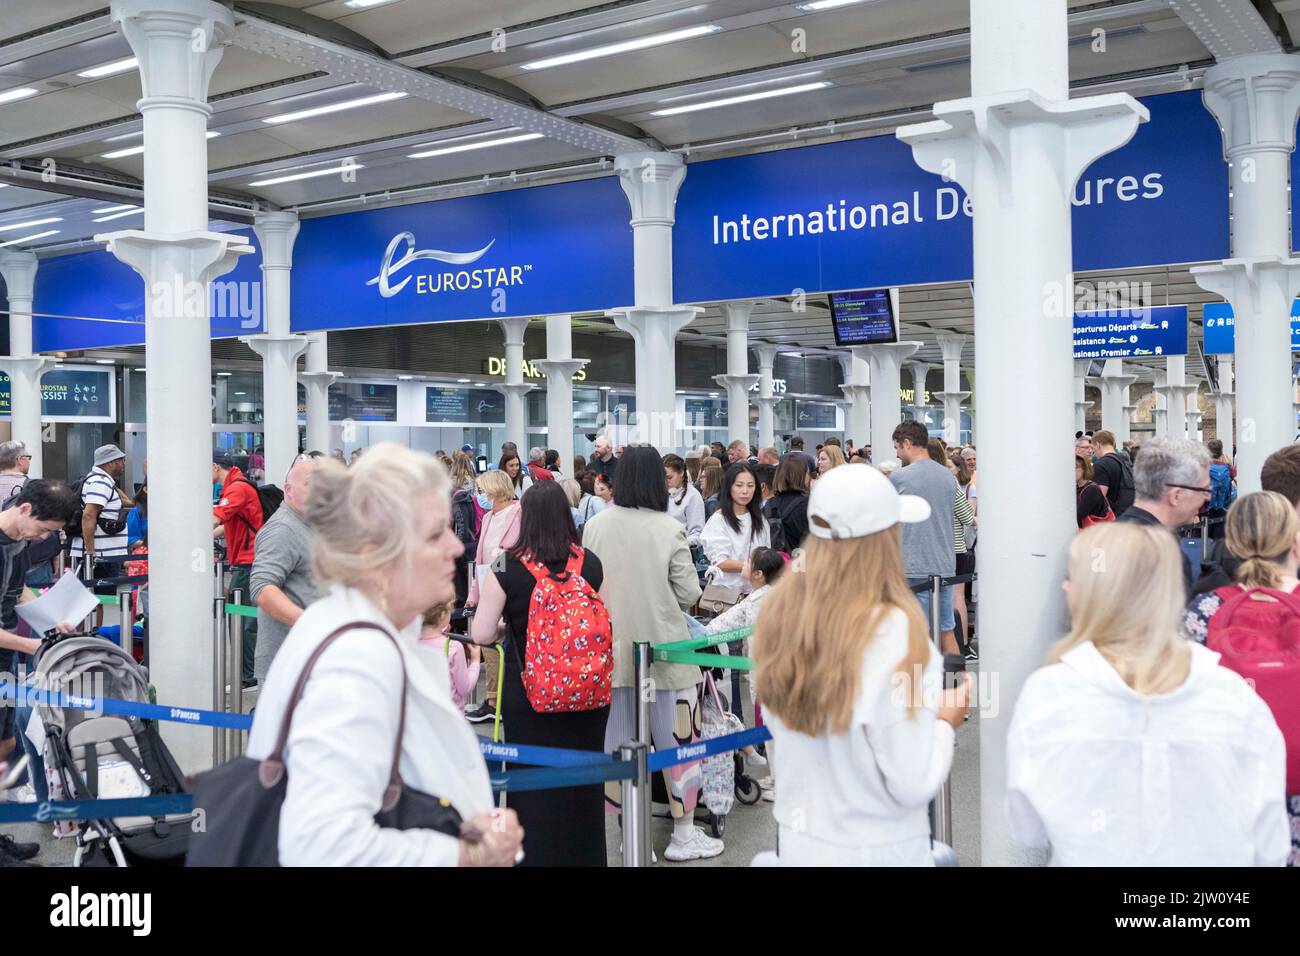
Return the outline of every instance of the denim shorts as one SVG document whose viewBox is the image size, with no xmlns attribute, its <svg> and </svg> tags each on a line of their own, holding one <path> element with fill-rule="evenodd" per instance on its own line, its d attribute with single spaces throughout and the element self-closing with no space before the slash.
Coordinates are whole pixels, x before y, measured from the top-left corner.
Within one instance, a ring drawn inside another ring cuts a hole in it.
<svg viewBox="0 0 1300 956">
<path fill-rule="evenodd" d="M 939 607 L 940 631 L 954 631 L 956 625 L 953 604 L 952 585 L 945 585 L 940 588 Z M 930 607 L 931 591 L 927 589 L 916 594 L 925 616 L 928 629 L 930 625 L 931 615 Z"/>
</svg>

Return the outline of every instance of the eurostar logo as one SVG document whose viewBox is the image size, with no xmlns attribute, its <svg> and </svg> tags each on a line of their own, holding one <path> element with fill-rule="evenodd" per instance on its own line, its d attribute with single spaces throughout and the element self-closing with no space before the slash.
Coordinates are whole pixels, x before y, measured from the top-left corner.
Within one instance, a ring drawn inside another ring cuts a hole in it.
<svg viewBox="0 0 1300 956">
<path fill-rule="evenodd" d="M 387 248 L 377 276 L 367 281 L 367 285 L 378 285 L 381 296 L 386 298 L 394 296 L 404 288 L 411 279 L 409 275 L 395 285 L 389 285 L 389 278 L 415 261 L 426 259 L 457 265 L 471 264 L 481 258 L 495 243 L 495 239 L 480 249 L 472 252 L 459 253 L 433 249 L 416 251 L 414 237 L 411 232 L 403 232 L 394 236 Z M 404 241 L 407 249 L 400 259 L 394 260 L 394 255 Z"/>
</svg>

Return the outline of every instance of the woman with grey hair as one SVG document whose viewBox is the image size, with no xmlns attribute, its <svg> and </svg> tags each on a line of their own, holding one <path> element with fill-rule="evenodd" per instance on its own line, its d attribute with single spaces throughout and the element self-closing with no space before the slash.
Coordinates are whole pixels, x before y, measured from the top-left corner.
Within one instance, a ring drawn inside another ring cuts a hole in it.
<svg viewBox="0 0 1300 956">
<path fill-rule="evenodd" d="M 284 756 L 288 787 L 280 818 L 278 856 L 282 865 L 357 865 L 510 866 L 519 854 L 523 835 L 513 811 L 494 809 L 489 779 L 475 736 L 452 701 L 444 664 L 441 676 L 418 641 L 423 611 L 453 598 L 453 570 L 463 548 L 451 525 L 448 472 L 431 456 L 390 443 L 375 445 L 350 468 L 324 459 L 315 466 L 306 519 L 317 535 L 313 559 L 316 581 L 329 593 L 306 609 L 288 635 L 263 684 L 246 755 L 262 760 L 272 753 L 288 713 L 288 733 Z M 408 795 L 439 798 L 462 818 L 459 826 L 399 829 L 387 811 L 401 811 Z M 402 802 L 391 805 L 392 784 L 402 787 Z"/>
</svg>

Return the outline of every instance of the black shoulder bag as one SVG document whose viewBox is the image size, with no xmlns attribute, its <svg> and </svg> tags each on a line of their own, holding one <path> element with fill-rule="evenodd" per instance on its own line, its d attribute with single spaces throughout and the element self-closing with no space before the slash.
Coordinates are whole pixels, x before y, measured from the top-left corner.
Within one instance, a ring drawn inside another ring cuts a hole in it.
<svg viewBox="0 0 1300 956">
<path fill-rule="evenodd" d="M 314 650 L 300 674 L 284 714 L 274 748 L 262 761 L 243 756 L 195 777 L 192 789 L 195 812 L 203 810 L 205 829 L 191 835 L 186 866 L 279 866 L 278 839 L 280 816 L 288 785 L 284 753 L 294 713 L 318 658 L 343 633 L 358 628 L 381 631 L 401 654 L 396 639 L 384 628 L 369 622 L 355 622 L 336 629 Z M 399 771 L 404 732 L 408 684 L 405 661 L 402 657 L 403 677 L 399 725 L 388 784 L 376 821 L 381 827 L 401 830 L 428 829 L 459 837 L 462 815 L 446 800 L 403 785 Z"/>
</svg>

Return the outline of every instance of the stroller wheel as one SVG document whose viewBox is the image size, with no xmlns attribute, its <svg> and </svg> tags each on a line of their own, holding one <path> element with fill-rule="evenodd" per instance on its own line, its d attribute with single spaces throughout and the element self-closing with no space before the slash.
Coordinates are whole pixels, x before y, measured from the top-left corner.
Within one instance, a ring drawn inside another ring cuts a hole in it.
<svg viewBox="0 0 1300 956">
<path fill-rule="evenodd" d="M 712 837 L 720 839 L 723 837 L 725 829 L 725 815 L 720 816 L 711 813 L 709 819 L 709 826 Z"/>
<path fill-rule="evenodd" d="M 760 786 L 755 779 L 745 774 L 740 774 L 736 776 L 735 791 L 737 799 L 742 805 L 751 806 L 758 803 L 762 795 Z"/>
</svg>

